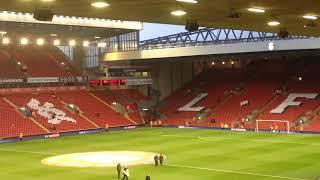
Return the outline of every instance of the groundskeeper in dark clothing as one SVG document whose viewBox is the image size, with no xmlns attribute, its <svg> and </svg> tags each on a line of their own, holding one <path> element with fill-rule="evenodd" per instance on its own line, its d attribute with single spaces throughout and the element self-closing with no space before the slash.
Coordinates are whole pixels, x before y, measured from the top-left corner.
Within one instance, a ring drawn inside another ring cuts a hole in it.
<svg viewBox="0 0 320 180">
<path fill-rule="evenodd" d="M 119 162 L 117 165 L 117 169 L 118 177 L 120 180 L 121 171 L 122 167 L 121 169 L 121 164 Z"/>
</svg>

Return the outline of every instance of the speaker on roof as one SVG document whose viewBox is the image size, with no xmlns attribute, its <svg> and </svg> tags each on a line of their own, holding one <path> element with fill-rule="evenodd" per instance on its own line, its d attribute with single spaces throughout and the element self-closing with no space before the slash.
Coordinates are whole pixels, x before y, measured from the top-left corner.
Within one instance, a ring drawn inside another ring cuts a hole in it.
<svg viewBox="0 0 320 180">
<path fill-rule="evenodd" d="M 188 19 L 186 24 L 185 29 L 190 32 L 193 32 L 198 30 L 199 29 L 199 25 L 197 21 L 198 20 L 192 20 Z"/>
<path fill-rule="evenodd" d="M 232 9 L 231 7 L 230 12 L 228 17 L 233 19 L 237 19 L 241 17 L 240 13 L 238 12 L 233 8 Z"/>
<path fill-rule="evenodd" d="M 51 10 L 46 8 L 36 8 L 34 12 L 34 14 L 33 18 L 40 21 L 52 21 L 54 14 L 55 13 Z"/>
<path fill-rule="evenodd" d="M 290 34 L 289 33 L 285 28 L 281 28 L 278 34 L 278 36 L 282 39 L 283 39 L 287 38 Z"/>
</svg>

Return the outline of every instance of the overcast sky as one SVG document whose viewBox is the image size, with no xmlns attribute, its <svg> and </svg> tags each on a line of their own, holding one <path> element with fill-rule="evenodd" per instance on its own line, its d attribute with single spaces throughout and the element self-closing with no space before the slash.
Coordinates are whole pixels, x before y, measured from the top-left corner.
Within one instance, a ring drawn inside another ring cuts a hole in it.
<svg viewBox="0 0 320 180">
<path fill-rule="evenodd" d="M 184 28 L 184 26 L 171 25 L 165 24 L 160 24 L 144 23 L 144 31 L 143 29 L 140 33 L 140 40 L 145 40 L 154 38 L 164 36 L 178 33 L 187 31 Z"/>
</svg>

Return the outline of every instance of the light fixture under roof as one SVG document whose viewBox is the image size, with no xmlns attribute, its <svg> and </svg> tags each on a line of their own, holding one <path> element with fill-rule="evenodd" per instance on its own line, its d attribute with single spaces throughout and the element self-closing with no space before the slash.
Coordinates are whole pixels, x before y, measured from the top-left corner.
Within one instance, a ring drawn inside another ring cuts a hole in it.
<svg viewBox="0 0 320 180">
<path fill-rule="evenodd" d="M 101 0 L 99 1 L 95 1 L 91 3 L 91 6 L 98 8 L 104 8 L 108 6 L 110 6 L 110 4 L 105 1 Z"/>
<path fill-rule="evenodd" d="M 39 46 L 45 45 L 44 44 L 44 39 L 40 38 L 36 40 L 36 44 Z"/>
<path fill-rule="evenodd" d="M 107 44 L 102 42 L 100 42 L 100 44 L 99 42 L 97 46 L 100 47 L 106 47 Z"/>
<path fill-rule="evenodd" d="M 90 41 L 83 41 L 83 47 L 88 47 L 90 43 L 88 42 Z"/>
<path fill-rule="evenodd" d="M 7 32 L 5 31 L 0 31 L 0 34 L 3 35 L 7 34 Z"/>
<path fill-rule="evenodd" d="M 195 0 L 177 0 L 175 1 L 182 2 L 195 4 L 199 1 Z"/>
<path fill-rule="evenodd" d="M 60 40 L 57 39 L 53 41 L 53 45 L 55 46 L 59 46 L 60 44 Z"/>
<path fill-rule="evenodd" d="M 69 42 L 69 46 L 73 47 L 74 46 L 76 45 L 76 41 L 74 40 L 70 40 Z"/>
<path fill-rule="evenodd" d="M 304 15 L 303 18 L 307 19 L 314 20 L 318 19 L 318 17 L 313 15 Z"/>
<path fill-rule="evenodd" d="M 58 35 L 53 33 L 49 35 L 52 37 L 57 37 Z"/>
<path fill-rule="evenodd" d="M 184 12 L 186 11 L 180 10 L 174 10 L 176 11 L 172 11 L 171 14 L 171 15 L 178 16 L 182 16 L 188 13 Z"/>
<path fill-rule="evenodd" d="M 29 41 L 27 38 L 21 38 L 20 40 L 20 44 L 23 45 L 27 45 Z"/>
<path fill-rule="evenodd" d="M 102 37 L 98 36 L 93 37 L 96 39 L 100 39 Z"/>
<path fill-rule="evenodd" d="M 275 20 L 271 21 L 269 21 L 268 24 L 270 26 L 276 26 L 280 25 L 280 22 Z"/>
<path fill-rule="evenodd" d="M 2 44 L 6 45 L 10 43 L 10 39 L 6 37 L 5 36 L 2 40 Z"/>
<path fill-rule="evenodd" d="M 260 8 L 248 8 L 248 11 L 258 13 L 265 13 L 265 10 Z"/>
<path fill-rule="evenodd" d="M 308 20 L 308 22 L 303 26 L 306 28 L 316 28 L 318 26 L 316 22 L 312 20 Z"/>
</svg>

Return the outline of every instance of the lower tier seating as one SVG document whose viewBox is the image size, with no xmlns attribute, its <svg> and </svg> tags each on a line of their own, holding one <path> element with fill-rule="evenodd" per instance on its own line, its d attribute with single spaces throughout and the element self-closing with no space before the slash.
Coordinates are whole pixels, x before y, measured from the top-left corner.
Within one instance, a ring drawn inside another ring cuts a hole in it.
<svg viewBox="0 0 320 180">
<path fill-rule="evenodd" d="M 57 96 L 61 98 L 64 102 L 69 104 L 73 104 L 79 107 L 81 111 L 83 111 L 85 116 L 97 124 L 101 127 L 105 127 L 108 123 L 109 126 L 121 126 L 134 124 L 131 122 L 122 115 L 116 112 L 108 106 L 97 99 L 91 95 L 86 91 L 75 91 L 73 92 L 69 92 L 57 93 Z"/>
<path fill-rule="evenodd" d="M 42 134 L 46 134 L 47 132 L 46 131 L 42 129 L 31 120 L 27 118 L 24 117 L 20 114 L 10 105 L 2 98 L 0 98 L 0 138 L 14 137 L 18 137 L 21 132 L 24 136 Z"/>
<path fill-rule="evenodd" d="M 61 121 L 59 124 L 50 122 L 50 121 L 55 118 L 51 117 L 44 117 L 37 113 L 37 110 L 33 109 L 36 112 L 34 117 L 36 121 L 37 121 L 51 132 L 58 132 L 73 131 L 78 130 L 91 129 L 95 128 L 95 126 L 77 114 L 71 112 L 67 109 L 64 106 L 59 100 L 52 95 L 48 93 L 42 94 L 27 94 L 11 95 L 7 95 L 6 98 L 8 99 L 18 107 L 28 107 L 28 104 L 32 98 L 33 99 L 37 100 L 40 102 L 40 106 L 44 106 L 46 104 L 44 103 L 49 103 L 53 104 L 53 107 L 65 113 L 65 117 L 67 117 L 71 118 L 75 120 L 75 122 L 65 121 Z M 53 111 L 51 111 L 52 116 L 59 116 L 59 114 L 57 114 L 53 115 Z"/>
</svg>

